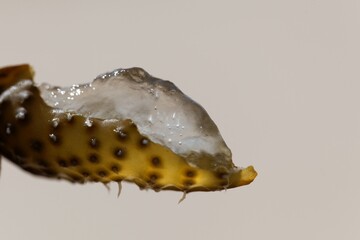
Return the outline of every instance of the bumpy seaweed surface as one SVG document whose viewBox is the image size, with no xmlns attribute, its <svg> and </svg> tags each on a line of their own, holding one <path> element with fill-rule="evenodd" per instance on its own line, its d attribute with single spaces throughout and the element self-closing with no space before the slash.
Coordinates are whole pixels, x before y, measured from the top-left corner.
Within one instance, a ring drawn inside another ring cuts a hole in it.
<svg viewBox="0 0 360 240">
<path fill-rule="evenodd" d="M 252 166 L 244 169 L 235 167 L 231 159 L 231 153 L 220 134 L 218 128 L 203 108 L 180 91 L 173 83 L 153 77 L 140 68 L 120 69 L 99 76 L 92 83 L 62 88 L 44 84 L 37 86 L 33 81 L 33 71 L 29 65 L 0 68 L 0 153 L 23 169 L 36 175 L 82 183 L 89 181 L 107 183 L 111 181 L 121 182 L 122 180 L 133 182 L 142 188 L 161 190 L 167 189 L 186 192 L 197 191 L 212 191 L 236 187 L 251 183 L 257 175 Z"/>
</svg>

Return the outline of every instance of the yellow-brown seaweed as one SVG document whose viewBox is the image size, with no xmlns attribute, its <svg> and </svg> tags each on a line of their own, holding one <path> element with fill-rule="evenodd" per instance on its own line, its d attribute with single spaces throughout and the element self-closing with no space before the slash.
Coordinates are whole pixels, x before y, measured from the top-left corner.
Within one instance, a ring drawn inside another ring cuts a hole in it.
<svg viewBox="0 0 360 240">
<path fill-rule="evenodd" d="M 196 161 L 187 159 L 187 155 L 176 153 L 169 147 L 154 141 L 146 135 L 140 132 L 138 127 L 132 119 L 108 119 L 88 116 L 74 111 L 66 111 L 47 104 L 42 97 L 39 88 L 34 84 L 32 68 L 28 65 L 0 68 L 0 154 L 28 172 L 44 177 L 64 179 L 77 183 L 94 182 L 108 183 L 112 181 L 118 182 L 127 181 L 137 184 L 140 188 L 157 190 L 174 190 L 186 192 L 199 191 L 213 191 L 237 187 L 251 183 L 257 174 L 252 166 L 242 169 L 235 167 L 230 161 L 223 164 L 212 164 L 216 157 L 208 154 L 198 154 Z"/>
</svg>

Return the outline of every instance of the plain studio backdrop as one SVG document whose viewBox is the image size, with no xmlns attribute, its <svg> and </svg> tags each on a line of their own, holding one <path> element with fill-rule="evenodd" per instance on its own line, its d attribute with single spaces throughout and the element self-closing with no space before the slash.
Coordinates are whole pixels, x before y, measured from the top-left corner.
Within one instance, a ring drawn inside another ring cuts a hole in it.
<svg viewBox="0 0 360 240">
<path fill-rule="evenodd" d="M 31 63 L 36 71 L 36 82 L 63 86 L 90 81 L 99 74 L 121 67 L 140 66 L 154 76 L 173 81 L 177 86 L 203 106 L 217 124 L 226 142 L 232 150 L 234 163 L 238 166 L 254 165 L 259 175 L 251 185 L 222 192 L 190 193 L 182 204 L 176 204 L 182 194 L 178 192 L 165 192 L 141 191 L 133 184 L 125 183 L 120 198 L 116 197 L 117 186 L 112 183 L 110 194 L 100 183 L 83 185 L 34 177 L 3 159 L 0 186 L 0 240 L 88 239 L 360 239 L 360 93 L 360 1 L 309 0 L 295 1 L 282 0 L 218 1 L 14 1 L 0 0 L 0 66 L 24 63 Z"/>
</svg>

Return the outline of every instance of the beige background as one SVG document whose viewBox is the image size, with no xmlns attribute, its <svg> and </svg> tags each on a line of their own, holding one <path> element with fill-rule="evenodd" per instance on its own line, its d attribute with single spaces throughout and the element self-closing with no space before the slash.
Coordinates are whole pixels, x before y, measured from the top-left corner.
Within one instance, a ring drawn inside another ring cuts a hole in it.
<svg viewBox="0 0 360 240">
<path fill-rule="evenodd" d="M 61 85 L 88 82 L 100 73 L 120 67 L 141 66 L 153 75 L 174 81 L 183 91 L 203 105 L 217 124 L 233 153 L 235 163 L 240 166 L 254 165 L 260 174 L 254 183 L 246 187 L 220 192 L 190 194 L 182 204 L 176 204 L 182 193 L 141 191 L 133 184 L 124 184 L 121 199 L 116 199 L 116 185 L 109 194 L 101 184 L 74 185 L 63 181 L 52 181 L 31 176 L 4 160 L 0 185 L 0 239 L 9 240 L 32 239 L 36 240 L 55 239 L 325 239 L 360 239 L 360 91 L 360 2 L 323 0 L 313 1 L 266 0 L 236 1 L 98 1 L 0 1 L 0 66 L 28 62 L 37 70 L 36 81 Z"/>
</svg>

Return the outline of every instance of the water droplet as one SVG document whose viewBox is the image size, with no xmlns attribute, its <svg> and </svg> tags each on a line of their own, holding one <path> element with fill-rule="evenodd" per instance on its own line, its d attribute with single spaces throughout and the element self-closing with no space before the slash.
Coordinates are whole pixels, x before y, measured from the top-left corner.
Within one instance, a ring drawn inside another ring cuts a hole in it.
<svg viewBox="0 0 360 240">
<path fill-rule="evenodd" d="M 87 118 L 84 123 L 85 125 L 86 126 L 90 128 L 91 126 L 92 128 L 93 122 L 90 118 Z"/>
<path fill-rule="evenodd" d="M 81 89 L 76 89 L 75 94 L 77 96 L 81 95 L 82 92 Z"/>
<path fill-rule="evenodd" d="M 173 119 L 175 119 L 176 113 L 175 111 L 172 116 Z"/>
<path fill-rule="evenodd" d="M 79 85 L 77 84 L 75 84 L 71 86 L 70 90 L 73 91 L 77 89 L 78 87 L 79 89 Z"/>
<path fill-rule="evenodd" d="M 99 143 L 99 141 L 95 138 L 91 138 L 90 141 L 90 145 L 93 149 L 94 148 L 98 147 Z"/>
<path fill-rule="evenodd" d="M 169 137 L 168 142 L 172 142 L 172 139 L 170 138 Z"/>
<path fill-rule="evenodd" d="M 180 141 L 177 143 L 180 145 L 182 145 L 182 142 Z"/>
<path fill-rule="evenodd" d="M 62 95 L 63 95 L 67 92 L 66 91 L 61 89 L 62 88 L 58 88 L 57 91 Z"/>
<path fill-rule="evenodd" d="M 53 134 L 49 134 L 49 137 L 54 143 L 58 141 L 56 140 L 58 140 L 56 135 L 52 133 Z"/>
<path fill-rule="evenodd" d="M 6 129 L 6 131 L 5 131 L 7 135 L 10 135 L 12 132 L 12 125 L 11 124 L 7 124 Z"/>
<path fill-rule="evenodd" d="M 100 75 L 100 78 L 103 79 L 103 80 L 108 78 L 111 77 L 111 74 L 107 73 Z"/>
<path fill-rule="evenodd" d="M 69 122 L 72 121 L 73 115 L 72 113 L 67 113 L 67 119 Z"/>
<path fill-rule="evenodd" d="M 127 133 L 123 131 L 122 127 L 118 127 L 114 129 L 114 133 L 115 131 L 121 139 L 125 139 L 127 137 Z"/>
<path fill-rule="evenodd" d="M 52 126 L 55 128 L 57 128 L 59 124 L 59 120 L 60 122 L 59 118 L 55 118 L 53 119 L 52 120 Z"/>
<path fill-rule="evenodd" d="M 16 112 L 16 116 L 15 114 L 16 119 L 23 120 L 27 117 L 26 116 L 27 112 L 25 108 L 21 107 L 17 109 Z"/>
<path fill-rule="evenodd" d="M 145 146 L 149 144 L 149 140 L 145 138 L 144 138 L 140 141 L 141 145 Z"/>
</svg>

